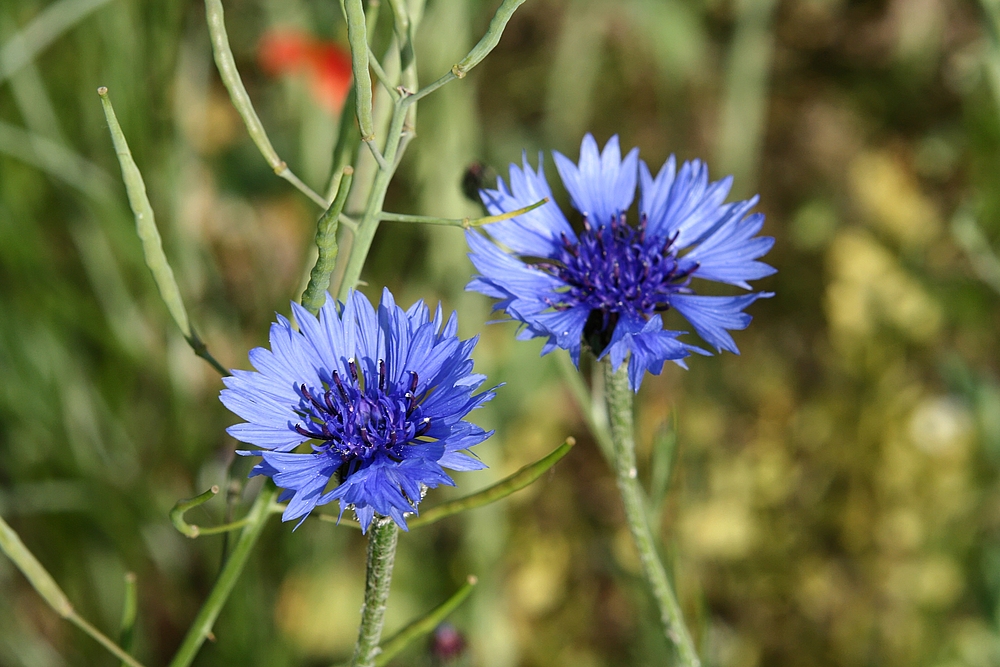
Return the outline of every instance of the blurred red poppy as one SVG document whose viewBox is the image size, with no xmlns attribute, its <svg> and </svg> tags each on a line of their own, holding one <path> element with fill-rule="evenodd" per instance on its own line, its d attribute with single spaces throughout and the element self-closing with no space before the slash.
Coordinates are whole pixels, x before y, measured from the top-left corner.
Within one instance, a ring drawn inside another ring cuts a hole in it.
<svg viewBox="0 0 1000 667">
<path fill-rule="evenodd" d="M 303 73 L 309 78 L 313 96 L 320 105 L 334 114 L 340 113 L 352 81 L 352 66 L 350 52 L 337 43 L 321 41 L 304 32 L 285 29 L 268 31 L 262 38 L 258 47 L 258 57 L 261 68 L 272 76 L 282 76 Z"/>
</svg>

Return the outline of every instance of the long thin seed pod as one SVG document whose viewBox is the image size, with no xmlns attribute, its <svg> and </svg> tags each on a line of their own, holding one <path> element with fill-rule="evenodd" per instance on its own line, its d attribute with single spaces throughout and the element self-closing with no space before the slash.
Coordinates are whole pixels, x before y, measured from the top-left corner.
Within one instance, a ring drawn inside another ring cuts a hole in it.
<svg viewBox="0 0 1000 667">
<path fill-rule="evenodd" d="M 569 437 L 562 444 L 540 460 L 525 466 L 506 478 L 478 492 L 424 510 L 420 515 L 408 520 L 407 524 L 410 529 L 431 524 L 456 514 L 488 505 L 498 501 L 532 484 L 566 455 L 575 444 L 575 438 Z M 313 515 L 319 520 L 341 524 L 340 517 L 330 514 L 317 513 Z M 281 511 L 285 507 L 280 504 L 275 506 L 275 511 Z M 345 525 L 360 528 L 359 524 L 350 522 Z"/>
<path fill-rule="evenodd" d="M 436 81 L 409 98 L 411 104 L 455 79 L 464 78 L 468 72 L 481 62 L 497 45 L 507 24 L 515 11 L 526 0 L 504 0 L 495 13 L 485 34 L 467 55 L 448 72 Z"/>
<path fill-rule="evenodd" d="M 531 211 L 547 203 L 550 199 L 545 198 L 528 206 L 501 214 L 477 218 L 448 219 L 430 216 L 403 214 L 383 212 L 379 218 L 384 221 L 391 221 L 462 227 L 467 229 L 473 227 L 477 227 L 513 218 Z"/>
<path fill-rule="evenodd" d="M 356 112 L 362 139 L 369 147 L 381 167 L 384 168 L 383 157 L 375 144 L 374 124 L 372 114 L 372 84 L 369 69 L 369 49 L 367 41 L 366 20 L 361 0 L 345 0 L 344 5 L 348 29 L 348 38 L 351 50 L 355 92 Z"/>
<path fill-rule="evenodd" d="M 242 118 L 250 136 L 269 165 L 277 175 L 285 179 L 324 209 L 328 206 L 328 202 L 299 179 L 279 156 L 273 147 L 257 114 L 238 72 L 230 46 L 224 20 L 224 12 L 221 0 L 205 0 L 206 17 L 216 64 L 222 80 L 230 95 L 233 104 Z"/>
<path fill-rule="evenodd" d="M 627 364 L 622 364 L 617 372 L 613 371 L 609 361 L 604 361 L 605 373 L 605 388 L 614 452 L 614 464 L 617 482 L 624 505 L 627 523 L 640 557 L 643 573 L 659 609 L 664 633 L 676 648 L 682 664 L 686 667 L 700 667 L 700 662 L 690 634 L 684 622 L 681 610 L 656 548 L 656 543 L 646 517 L 644 496 L 639 484 L 636 467 L 633 412 L 633 393 L 628 384 Z"/>
<path fill-rule="evenodd" d="M 398 527 L 391 518 L 376 516 L 369 529 L 368 560 L 366 579 L 366 587 L 358 638 L 350 667 L 373 667 L 378 654 L 391 580 L 398 533 Z"/>
<path fill-rule="evenodd" d="M 353 180 L 353 168 L 349 166 L 344 168 L 338 191 L 333 203 L 318 221 L 315 242 L 318 249 L 318 257 L 310 275 L 308 285 L 301 299 L 302 305 L 310 312 L 315 315 L 323 305 L 330 282 L 330 277 L 335 267 L 337 255 L 337 234 L 339 219 Z"/>
<path fill-rule="evenodd" d="M 409 624 L 383 643 L 375 660 L 376 667 L 385 667 L 392 659 L 415 641 L 435 630 L 445 619 L 467 599 L 478 582 L 475 576 L 470 575 L 465 584 L 443 603 L 421 618 Z"/>
<path fill-rule="evenodd" d="M 141 664 L 77 613 L 63 591 L 48 572 L 28 549 L 14 530 L 0 516 L 0 551 L 7 555 L 51 608 L 61 617 L 71 622 L 97 641 L 129 667 L 143 667 Z"/>
<path fill-rule="evenodd" d="M 112 106 L 106 87 L 100 87 L 98 91 L 119 162 L 129 202 L 135 218 L 136 230 L 142 244 L 145 261 L 153 276 L 157 288 L 173 319 L 196 354 L 204 359 L 223 375 L 229 375 L 224 367 L 212 356 L 191 325 L 175 277 L 163 250 L 161 239 L 142 176 L 133 158 Z"/>
</svg>

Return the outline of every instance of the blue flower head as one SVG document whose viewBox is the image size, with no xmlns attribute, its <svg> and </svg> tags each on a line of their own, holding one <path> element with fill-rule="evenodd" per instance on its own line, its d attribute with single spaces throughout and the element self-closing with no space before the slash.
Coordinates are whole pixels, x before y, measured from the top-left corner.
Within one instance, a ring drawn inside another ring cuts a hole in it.
<svg viewBox="0 0 1000 667">
<path fill-rule="evenodd" d="M 222 403 L 245 421 L 227 429 L 237 440 L 263 448 L 238 454 L 263 457 L 250 474 L 269 476 L 283 491 L 279 499 L 288 501 L 283 520 L 303 519 L 317 506 L 339 499 L 340 513 L 353 508 L 365 532 L 376 514 L 389 517 L 406 530 L 405 513 L 414 512 L 427 488 L 455 484 L 443 469 L 466 471 L 487 467 L 464 451 L 493 435 L 462 418 L 494 396 L 492 390 L 473 394 L 486 377 L 472 372 L 470 355 L 478 339 L 459 340 L 455 313 L 446 322 L 439 305 L 434 318 L 421 301 L 404 312 L 386 289 L 376 311 L 362 293 L 354 291 L 343 305 L 329 297 L 317 318 L 294 302 L 292 306 L 299 330 L 281 315 L 270 330 L 270 349 L 254 348 L 248 355 L 257 372 L 234 370 L 220 396 Z M 299 451 L 307 441 L 309 451 Z"/>
<path fill-rule="evenodd" d="M 486 226 L 489 235 L 509 253 L 474 231 L 467 232 L 471 258 L 479 273 L 466 288 L 500 300 L 493 306 L 524 325 L 517 338 L 547 337 L 543 355 L 559 347 L 568 350 L 577 366 L 584 342 L 600 359 L 608 355 L 615 370 L 628 358 L 629 385 L 637 392 L 646 370 L 658 375 L 667 359 L 684 366 L 685 356 L 711 353 L 677 339 L 686 332 L 664 329 L 661 313 L 673 308 L 717 351 L 739 352 L 729 331 L 745 329 L 752 317 L 742 311 L 758 298 L 773 296 L 765 291 L 735 296 L 697 296 L 691 283 L 695 277 L 750 289 L 749 281 L 773 274 L 774 268 L 757 260 L 771 249 L 775 239 L 756 236 L 765 221 L 762 213 L 750 213 L 759 198 L 725 204 L 732 177 L 710 183 L 706 164 L 696 159 L 678 168 L 672 155 L 654 178 L 635 148 L 622 159 L 617 136 L 611 138 L 601 153 L 590 134 L 583 139 L 579 165 L 554 152 L 556 167 L 575 208 L 583 217 L 582 231 L 577 233 L 554 202 L 540 162 L 536 172 L 524 157 L 523 167 L 510 166 L 510 188 L 500 178 L 497 189 L 480 192 L 489 213 L 496 215 L 526 207 L 546 197 L 551 201 L 525 214 Z M 635 197 L 637 180 L 640 187 L 638 226 L 629 225 L 625 216 Z"/>
</svg>

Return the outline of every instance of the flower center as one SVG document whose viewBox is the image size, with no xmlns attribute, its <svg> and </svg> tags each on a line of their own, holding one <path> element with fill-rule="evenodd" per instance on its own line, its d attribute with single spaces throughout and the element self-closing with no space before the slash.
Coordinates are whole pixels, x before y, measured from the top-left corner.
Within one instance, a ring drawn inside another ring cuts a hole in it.
<svg viewBox="0 0 1000 667">
<path fill-rule="evenodd" d="M 561 310 L 583 305 L 592 309 L 583 334 L 598 355 L 610 341 L 612 331 L 623 314 L 646 319 L 655 312 L 669 309 L 668 297 L 686 289 L 696 266 L 686 270 L 680 269 L 673 237 L 665 239 L 657 236 L 647 236 L 647 219 L 643 215 L 637 228 L 627 224 L 625 214 L 611 220 L 610 224 L 594 228 L 585 217 L 583 231 L 575 244 L 564 234 L 561 243 L 546 262 L 540 262 L 532 265 L 562 280 L 569 288 L 555 294 L 550 303 L 553 308 Z"/>
<path fill-rule="evenodd" d="M 362 463 L 382 452 L 397 461 L 403 459 L 403 449 L 430 429 L 430 417 L 422 418 L 418 397 L 415 393 L 419 379 L 415 372 L 410 372 L 408 382 L 402 380 L 397 386 L 387 386 L 385 361 L 379 360 L 377 383 L 358 373 L 357 363 L 352 358 L 349 362 L 350 378 L 342 378 L 336 370 L 332 372 L 332 381 L 320 391 L 313 391 L 303 384 L 299 389 L 302 400 L 297 411 L 304 419 L 293 427 L 298 433 L 323 442 L 312 447 L 317 452 L 329 452 L 342 458 L 344 462 L 343 474 L 350 474 Z"/>
</svg>

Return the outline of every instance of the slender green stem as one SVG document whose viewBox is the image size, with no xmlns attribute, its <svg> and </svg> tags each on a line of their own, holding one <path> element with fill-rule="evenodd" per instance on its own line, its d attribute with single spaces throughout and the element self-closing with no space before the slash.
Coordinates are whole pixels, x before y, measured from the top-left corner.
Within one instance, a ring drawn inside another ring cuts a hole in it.
<svg viewBox="0 0 1000 667">
<path fill-rule="evenodd" d="M 340 300 L 345 300 L 348 294 L 357 284 L 377 229 L 388 186 L 395 172 L 396 156 L 400 141 L 405 114 L 400 102 L 394 106 L 393 116 L 390 122 L 384 155 L 387 166 L 377 171 L 363 216 L 359 223 L 354 242 L 337 295 Z"/>
<path fill-rule="evenodd" d="M 317 261 L 311 271 L 309 281 L 301 300 L 302 305 L 310 312 L 315 315 L 325 302 L 330 283 L 330 277 L 335 267 L 338 252 L 337 235 L 339 220 L 353 180 L 353 167 L 348 166 L 343 169 L 343 174 L 335 200 L 318 221 L 315 241 L 318 251 Z"/>
<path fill-rule="evenodd" d="M 124 575 L 124 600 L 119 635 L 119 644 L 125 652 L 132 653 L 134 642 L 134 632 L 138 609 L 137 580 L 135 573 L 129 572 Z M 126 667 L 127 663 L 123 661 L 121 667 Z"/>
<path fill-rule="evenodd" d="M 390 587 L 399 527 L 388 517 L 376 516 L 370 527 L 365 594 L 357 642 L 350 667 L 374 667 L 376 658 L 379 652 L 379 646 Z"/>
<path fill-rule="evenodd" d="M 247 526 L 243 529 L 229 558 L 224 566 L 209 595 L 189 629 L 180 647 L 170 663 L 169 667 L 188 667 L 194 659 L 205 640 L 209 635 L 215 622 L 245 565 L 254 546 L 261 534 L 269 516 L 271 507 L 277 495 L 277 489 L 269 480 L 260 491 L 247 516 Z"/>
<path fill-rule="evenodd" d="M 143 667 L 141 664 L 78 614 L 74 609 L 68 598 L 44 567 L 23 543 L 19 535 L 0 517 L 0 551 L 7 555 L 51 608 L 61 617 L 75 624 L 123 662 L 130 667 Z"/>
<path fill-rule="evenodd" d="M 681 610 L 656 548 L 656 542 L 647 520 L 644 496 L 639 484 L 636 465 L 633 414 L 633 394 L 628 383 L 627 364 L 622 364 L 617 372 L 613 371 L 609 361 L 604 361 L 605 373 L 605 392 L 614 449 L 614 464 L 617 482 L 623 501 L 627 523 L 640 557 L 643 573 L 659 609 L 661 622 L 666 636 L 675 645 L 682 664 L 686 667 L 699 667 L 700 663 L 690 634 L 684 622 Z"/>
<path fill-rule="evenodd" d="M 377 78 L 387 92 L 394 101 L 399 99 L 400 93 L 396 89 L 388 74 L 386 73 L 381 64 L 369 48 L 369 63 Z"/>
<path fill-rule="evenodd" d="M 590 390 L 587 386 L 582 375 L 573 363 L 568 353 L 557 352 L 556 355 L 560 373 L 565 381 L 590 432 L 609 465 L 613 462 L 613 446 L 605 414 L 598 415 Z"/>
<path fill-rule="evenodd" d="M 275 173 L 286 180 L 324 209 L 328 206 L 328 202 L 299 179 L 277 154 L 254 108 L 239 74 L 230 46 L 224 20 L 224 12 L 221 0 L 205 0 L 206 17 L 216 64 L 222 80 L 230 95 L 233 104 L 241 116 L 250 135 L 258 149 Z"/>
</svg>

